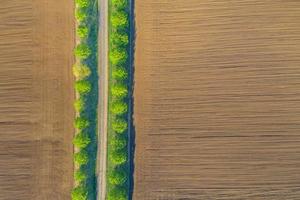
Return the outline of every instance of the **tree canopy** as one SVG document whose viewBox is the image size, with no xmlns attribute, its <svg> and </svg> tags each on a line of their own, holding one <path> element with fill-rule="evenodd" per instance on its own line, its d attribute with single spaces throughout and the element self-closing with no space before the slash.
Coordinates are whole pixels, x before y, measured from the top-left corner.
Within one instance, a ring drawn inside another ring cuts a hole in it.
<svg viewBox="0 0 300 200">
<path fill-rule="evenodd" d="M 84 9 L 77 8 L 75 12 L 75 16 L 77 21 L 80 23 L 81 23 L 87 19 L 87 13 L 82 10 Z"/>
<path fill-rule="evenodd" d="M 89 122 L 86 118 L 82 117 L 77 117 L 75 120 L 74 124 L 75 128 L 79 129 L 83 129 L 88 127 L 89 126 Z"/>
<path fill-rule="evenodd" d="M 75 0 L 76 5 L 79 7 L 83 8 L 88 6 L 89 2 L 89 0 Z"/>
<path fill-rule="evenodd" d="M 83 165 L 88 163 L 88 155 L 87 151 L 83 150 L 80 150 L 80 151 L 74 154 L 74 159 L 75 163 L 80 164 L 78 165 Z"/>
<path fill-rule="evenodd" d="M 127 200 L 128 198 L 127 194 L 125 189 L 120 187 L 115 187 L 108 192 L 107 200 Z"/>
<path fill-rule="evenodd" d="M 114 99 L 115 98 L 122 98 L 127 96 L 128 92 L 127 87 L 126 85 L 116 84 L 112 86 L 111 89 L 111 93 Z"/>
<path fill-rule="evenodd" d="M 109 53 L 110 60 L 113 65 L 121 64 L 122 63 L 126 62 L 128 55 L 126 49 L 122 48 L 113 48 Z"/>
<path fill-rule="evenodd" d="M 115 169 L 111 171 L 108 176 L 109 183 L 113 185 L 121 185 L 125 183 L 127 179 L 127 175 L 125 171 L 119 169 Z"/>
<path fill-rule="evenodd" d="M 125 132 L 125 131 L 127 128 L 127 122 L 125 120 L 121 119 L 117 119 L 113 121 L 112 124 L 112 129 L 117 133 L 121 133 Z"/>
<path fill-rule="evenodd" d="M 126 103 L 121 101 L 114 101 L 111 106 L 111 112 L 114 114 L 119 115 L 123 114 L 127 112 L 128 107 Z"/>
<path fill-rule="evenodd" d="M 81 132 L 77 134 L 76 135 L 73 140 L 73 143 L 76 147 L 81 148 L 85 148 L 91 141 L 88 135 L 88 134 Z"/>
<path fill-rule="evenodd" d="M 113 69 L 112 74 L 113 79 L 120 80 L 125 80 L 127 78 L 128 74 L 126 69 L 122 67 L 117 67 L 119 68 Z"/>
<path fill-rule="evenodd" d="M 109 142 L 113 149 L 118 150 L 125 148 L 127 144 L 127 139 L 124 137 L 120 135 L 117 135 L 113 137 L 109 140 Z"/>
<path fill-rule="evenodd" d="M 72 200 L 87 200 L 87 196 L 88 192 L 87 193 L 87 188 L 81 185 L 79 186 L 78 186 L 73 189 L 71 194 Z"/>
<path fill-rule="evenodd" d="M 124 11 L 121 11 L 117 12 L 113 12 L 111 16 L 111 24 L 113 28 L 127 28 L 129 23 L 128 22 L 128 14 Z"/>
<path fill-rule="evenodd" d="M 76 78 L 80 80 L 83 79 L 87 78 L 91 73 L 91 72 L 90 68 L 86 65 L 81 64 L 79 65 L 74 65 L 73 68 L 73 73 Z"/>
<path fill-rule="evenodd" d="M 74 174 L 74 178 L 77 183 L 81 183 L 85 181 L 87 179 L 87 175 L 86 174 L 82 169 L 78 169 Z"/>
<path fill-rule="evenodd" d="M 91 53 L 91 51 L 88 45 L 83 43 L 81 43 L 77 45 L 74 51 L 76 57 L 80 58 L 81 59 L 86 59 Z"/>
<path fill-rule="evenodd" d="M 85 94 L 89 92 L 90 92 L 91 88 L 91 83 L 89 81 L 85 80 L 78 80 L 80 81 L 76 81 L 75 86 L 75 90 L 80 94 Z"/>
<path fill-rule="evenodd" d="M 110 161 L 115 165 L 119 165 L 125 163 L 127 160 L 127 151 L 118 150 L 116 151 L 111 151 L 109 155 Z"/>
</svg>

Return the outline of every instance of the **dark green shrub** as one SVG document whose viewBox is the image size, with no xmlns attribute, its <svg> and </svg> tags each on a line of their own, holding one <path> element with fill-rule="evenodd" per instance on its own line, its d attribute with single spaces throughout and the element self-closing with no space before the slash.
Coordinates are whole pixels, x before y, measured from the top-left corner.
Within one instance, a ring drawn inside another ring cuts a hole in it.
<svg viewBox="0 0 300 200">
<path fill-rule="evenodd" d="M 119 99 L 127 96 L 128 92 L 126 85 L 124 85 L 116 84 L 117 85 L 113 85 L 111 88 L 111 93 L 113 98 L 115 98 Z"/>
<path fill-rule="evenodd" d="M 112 129 L 117 133 L 122 133 L 126 131 L 127 129 L 127 122 L 125 120 L 121 119 L 115 119 L 112 123 Z"/>
<path fill-rule="evenodd" d="M 86 174 L 82 169 L 78 169 L 74 174 L 74 178 L 77 183 L 81 183 L 85 181 L 87 179 L 87 175 Z"/>
<path fill-rule="evenodd" d="M 126 12 L 122 11 L 117 11 L 119 12 L 113 12 L 111 16 L 111 24 L 113 28 L 127 28 L 129 23 L 128 22 L 128 14 Z"/>
<path fill-rule="evenodd" d="M 127 179 L 127 173 L 120 169 L 113 169 L 115 170 L 111 170 L 113 171 L 109 173 L 108 178 L 109 183 L 113 185 L 121 185 L 125 183 Z"/>
<path fill-rule="evenodd" d="M 91 83 L 89 81 L 85 80 L 78 80 L 80 81 L 76 81 L 75 85 L 75 89 L 79 94 L 83 94 L 83 95 L 88 93 L 89 91 L 90 93 L 91 87 Z"/>
<path fill-rule="evenodd" d="M 125 148 L 127 144 L 127 142 L 126 138 L 121 136 L 122 135 L 116 135 L 116 136 L 110 139 L 109 142 L 113 150 L 119 150 Z"/>
<path fill-rule="evenodd" d="M 87 195 L 88 193 L 87 188 L 81 185 L 79 186 L 78 186 L 73 189 L 71 194 L 72 200 L 87 200 Z"/>
<path fill-rule="evenodd" d="M 111 162 L 115 165 L 119 165 L 124 164 L 127 160 L 127 150 L 119 150 L 115 151 L 111 151 L 109 155 L 109 158 Z"/>
<path fill-rule="evenodd" d="M 91 141 L 88 135 L 82 132 L 80 132 L 77 134 L 76 135 L 73 140 L 73 143 L 76 147 L 81 148 L 85 148 Z"/>
<path fill-rule="evenodd" d="M 75 125 L 75 128 L 79 129 L 83 129 L 88 127 L 89 125 L 89 121 L 86 119 L 82 117 L 77 117 L 75 120 L 74 127 Z"/>
<path fill-rule="evenodd" d="M 88 35 L 88 28 L 84 25 L 80 25 L 77 29 L 76 31 L 79 38 L 80 37 L 82 39 L 87 37 Z"/>
<path fill-rule="evenodd" d="M 113 65 L 122 64 L 120 63 L 125 63 L 128 57 L 128 55 L 126 49 L 122 48 L 113 48 L 109 53 L 110 60 Z"/>
<path fill-rule="evenodd" d="M 80 150 L 80 151 L 74 154 L 74 159 L 75 163 L 77 163 L 79 165 L 84 165 L 88 163 L 88 153 L 84 150 Z"/>
<path fill-rule="evenodd" d="M 77 45 L 74 51 L 76 57 L 80 58 L 81 59 L 86 59 L 91 53 L 91 51 L 89 47 L 88 46 L 88 45 L 81 43 Z"/>
<path fill-rule="evenodd" d="M 115 187 L 109 191 L 107 196 L 107 200 L 127 200 L 128 198 L 127 193 L 125 189 L 120 187 Z"/>
<path fill-rule="evenodd" d="M 126 113 L 128 108 L 127 104 L 123 102 L 119 101 L 114 101 L 111 106 L 111 112 L 116 115 L 120 115 Z"/>
<path fill-rule="evenodd" d="M 79 8 L 77 9 L 76 9 L 75 13 L 75 17 L 78 22 L 81 23 L 87 19 L 87 13 L 83 11 L 85 10 Z"/>
<path fill-rule="evenodd" d="M 76 5 L 79 7 L 83 8 L 88 6 L 89 0 L 75 0 Z"/>
<path fill-rule="evenodd" d="M 126 69 L 122 67 L 119 67 L 115 69 L 112 71 L 112 78 L 118 80 L 123 80 L 127 79 L 128 74 Z"/>
</svg>

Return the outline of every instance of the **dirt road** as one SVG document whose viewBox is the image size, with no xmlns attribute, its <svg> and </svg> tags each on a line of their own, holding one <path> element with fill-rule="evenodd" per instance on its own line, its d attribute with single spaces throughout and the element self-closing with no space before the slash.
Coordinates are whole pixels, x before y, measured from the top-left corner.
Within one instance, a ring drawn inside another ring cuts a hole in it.
<svg viewBox="0 0 300 200">
<path fill-rule="evenodd" d="M 300 1 L 238 0 L 136 0 L 136 36 L 134 103 L 136 136 L 136 142 L 134 184 L 134 200 L 177 200 L 181 199 L 196 200 L 267 200 L 300 199 L 300 56 Z"/>
<path fill-rule="evenodd" d="M 99 66 L 99 92 L 98 115 L 98 126 L 99 132 L 98 157 L 97 155 L 98 163 L 98 193 L 97 200 L 105 200 L 106 190 L 106 177 L 107 143 L 107 118 L 108 112 L 107 108 L 108 102 L 108 0 L 99 0 L 99 11 L 100 15 L 99 24 L 99 62 L 98 60 Z"/>
<path fill-rule="evenodd" d="M 72 144 L 73 132 L 73 119 L 74 115 L 72 103 L 74 98 L 73 85 L 73 78 L 71 71 L 73 61 L 74 30 L 73 1 L 43 0 L 33 0 L 29 1 L 19 0 L 2 0 L 0 6 L 0 110 L 0 199 L 7 200 L 43 200 L 50 199 L 69 200 L 73 181 L 73 162 L 72 158 L 73 150 Z"/>
</svg>

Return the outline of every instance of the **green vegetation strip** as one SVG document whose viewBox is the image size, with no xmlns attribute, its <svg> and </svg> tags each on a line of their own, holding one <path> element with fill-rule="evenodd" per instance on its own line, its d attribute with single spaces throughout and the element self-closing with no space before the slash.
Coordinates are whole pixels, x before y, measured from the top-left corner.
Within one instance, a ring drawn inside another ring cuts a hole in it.
<svg viewBox="0 0 300 200">
<path fill-rule="evenodd" d="M 71 194 L 72 200 L 77 200 L 96 199 L 96 177 L 95 173 L 97 144 L 97 113 L 98 91 L 97 43 L 98 27 L 98 11 L 97 0 L 75 0 L 76 7 L 75 10 L 75 15 L 77 22 L 76 30 L 77 40 L 78 41 L 74 51 L 76 59 L 76 63 L 73 67 L 73 73 L 76 79 L 75 85 L 76 95 L 76 99 L 74 103 L 74 107 L 76 111 L 76 118 L 74 122 L 74 125 L 76 129 L 76 134 L 73 141 L 75 148 L 74 160 L 75 164 L 75 170 L 74 175 L 75 185 Z"/>
<path fill-rule="evenodd" d="M 128 94 L 129 82 L 128 74 L 129 70 L 129 10 L 129 0 L 109 0 L 109 64 L 110 62 L 109 71 L 109 101 L 108 110 L 109 108 L 108 117 L 108 152 L 107 175 L 107 200 L 127 200 L 129 195 L 129 173 L 128 150 L 128 108 L 129 98 Z"/>
</svg>

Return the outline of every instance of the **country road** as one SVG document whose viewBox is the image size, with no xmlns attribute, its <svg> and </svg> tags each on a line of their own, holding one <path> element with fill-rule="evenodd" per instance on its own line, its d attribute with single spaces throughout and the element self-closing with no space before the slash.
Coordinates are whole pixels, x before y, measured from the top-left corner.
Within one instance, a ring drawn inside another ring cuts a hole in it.
<svg viewBox="0 0 300 200">
<path fill-rule="evenodd" d="M 97 200 L 105 200 L 106 194 L 106 176 L 107 142 L 107 118 L 108 92 L 108 34 L 108 0 L 98 0 L 99 12 L 99 28 L 98 37 L 99 43 L 98 54 L 99 90 L 98 113 L 98 143 L 97 166 L 97 172 L 98 182 L 97 191 L 98 189 L 97 196 Z"/>
</svg>

